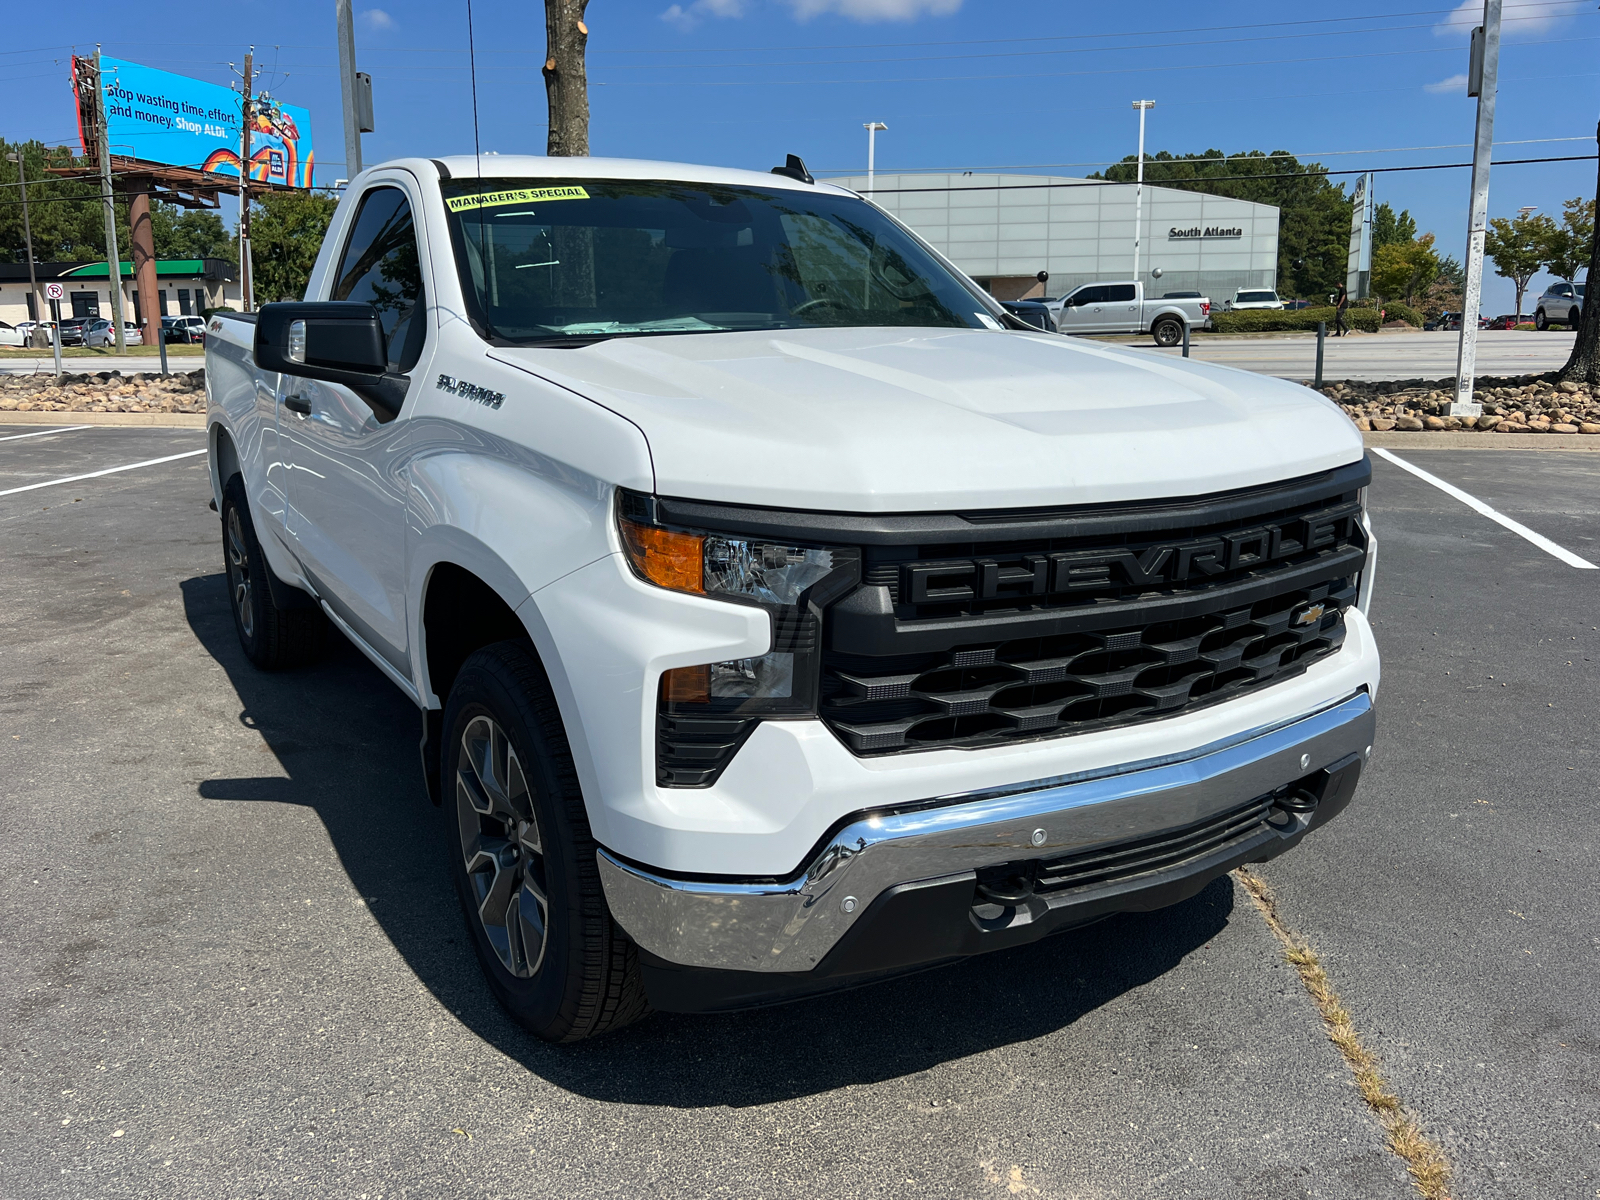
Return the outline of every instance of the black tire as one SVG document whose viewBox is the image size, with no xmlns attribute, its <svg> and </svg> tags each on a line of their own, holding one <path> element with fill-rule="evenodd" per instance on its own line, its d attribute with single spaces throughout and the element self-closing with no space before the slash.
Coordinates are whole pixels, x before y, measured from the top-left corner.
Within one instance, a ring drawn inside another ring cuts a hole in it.
<svg viewBox="0 0 1600 1200">
<path fill-rule="evenodd" d="M 1534 323 L 1537 331 L 1547 331 L 1549 327 L 1549 322 L 1544 309 L 1541 308 L 1536 311 Z"/>
<path fill-rule="evenodd" d="M 270 569 L 262 552 L 250 513 L 242 478 L 235 474 L 225 486 L 221 511 L 223 549 L 231 609 L 239 639 L 246 656 L 258 669 L 275 670 L 301 665 L 316 659 L 326 647 L 328 622 L 321 610 L 309 604 L 302 607 L 278 607 L 267 577 Z"/>
<path fill-rule="evenodd" d="M 1181 322 L 1171 318 L 1165 318 L 1156 322 L 1152 330 L 1156 345 L 1161 347 L 1168 348 L 1178 345 L 1182 341 L 1183 327 Z"/>
<path fill-rule="evenodd" d="M 450 870 L 478 958 L 493 992 L 513 1018 L 535 1035 L 550 1042 L 574 1042 L 624 1026 L 648 1014 L 636 947 L 612 918 L 604 898 L 594 842 L 561 719 L 542 666 L 527 645 L 501 641 L 468 656 L 452 684 L 444 715 L 442 824 Z"/>
<path fill-rule="evenodd" d="M 1569 328 L 1574 331 L 1578 329 L 1581 322 L 1581 313 L 1579 309 L 1574 308 L 1569 312 L 1567 324 Z"/>
</svg>

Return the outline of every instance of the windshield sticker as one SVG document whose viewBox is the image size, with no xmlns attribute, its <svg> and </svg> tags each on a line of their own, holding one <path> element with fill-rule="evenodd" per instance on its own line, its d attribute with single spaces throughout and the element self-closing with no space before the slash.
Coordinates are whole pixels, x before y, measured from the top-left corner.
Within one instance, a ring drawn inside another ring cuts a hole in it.
<svg viewBox="0 0 1600 1200">
<path fill-rule="evenodd" d="M 445 199 L 446 206 L 452 213 L 479 208 L 564 200 L 586 199 L 590 198 L 585 188 L 577 186 L 529 189 L 514 189 Z"/>
</svg>

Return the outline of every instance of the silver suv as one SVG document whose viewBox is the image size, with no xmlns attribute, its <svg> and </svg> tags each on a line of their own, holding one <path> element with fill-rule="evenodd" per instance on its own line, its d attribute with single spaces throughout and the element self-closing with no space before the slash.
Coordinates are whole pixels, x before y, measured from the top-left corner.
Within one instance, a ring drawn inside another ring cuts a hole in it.
<svg viewBox="0 0 1600 1200">
<path fill-rule="evenodd" d="M 1535 328 L 1541 331 L 1548 329 L 1552 324 L 1563 324 L 1575 330 L 1579 323 L 1584 298 L 1585 282 L 1573 283 L 1557 280 L 1538 299 L 1534 320 Z"/>
</svg>

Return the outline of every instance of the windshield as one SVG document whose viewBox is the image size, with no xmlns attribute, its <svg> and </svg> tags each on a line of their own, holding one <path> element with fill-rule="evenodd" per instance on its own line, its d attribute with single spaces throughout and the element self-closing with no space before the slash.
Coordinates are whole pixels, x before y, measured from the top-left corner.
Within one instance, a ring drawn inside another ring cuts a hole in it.
<svg viewBox="0 0 1600 1200">
<path fill-rule="evenodd" d="M 1277 302 L 1278 298 L 1275 292 L 1269 291 L 1240 291 L 1237 296 L 1237 302 Z"/>
<path fill-rule="evenodd" d="M 442 184 L 463 286 L 482 332 L 497 342 L 533 344 L 626 335 L 852 326 L 999 328 L 999 323 L 961 281 L 886 216 L 857 197 L 657 181 L 466 179 Z"/>
</svg>

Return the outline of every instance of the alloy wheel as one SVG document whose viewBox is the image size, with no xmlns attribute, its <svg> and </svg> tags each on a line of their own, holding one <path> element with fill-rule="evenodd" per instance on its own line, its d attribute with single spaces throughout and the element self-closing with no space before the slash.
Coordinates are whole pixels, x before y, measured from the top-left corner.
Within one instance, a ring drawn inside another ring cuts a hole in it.
<svg viewBox="0 0 1600 1200">
<path fill-rule="evenodd" d="M 475 716 L 463 731 L 456 780 L 457 811 L 462 859 L 483 931 L 507 971 L 521 979 L 537 974 L 544 956 L 548 933 L 548 907 L 542 839 L 526 778 L 517 755 L 499 724 L 487 715 Z"/>
<path fill-rule="evenodd" d="M 254 613 L 250 557 L 237 506 L 229 505 L 226 527 L 226 546 L 228 571 L 235 611 L 246 639 L 253 636 Z"/>
</svg>

